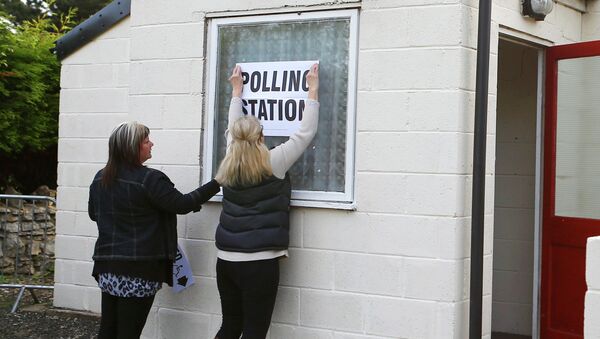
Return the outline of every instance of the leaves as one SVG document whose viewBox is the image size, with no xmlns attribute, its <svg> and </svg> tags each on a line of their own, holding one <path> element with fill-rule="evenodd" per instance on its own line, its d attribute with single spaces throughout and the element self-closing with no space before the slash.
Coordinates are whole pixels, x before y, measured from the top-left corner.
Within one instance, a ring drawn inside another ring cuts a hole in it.
<svg viewBox="0 0 600 339">
<path fill-rule="evenodd" d="M 15 154 L 25 149 L 34 150 L 43 150 L 57 143 L 60 64 L 50 50 L 63 32 L 52 29 L 52 22 L 44 16 L 31 21 L 26 21 L 20 26 L 14 27 L 5 16 L 0 15 L 0 152 L 7 154 Z M 60 27 L 70 27 L 72 23 L 68 15 L 63 18 L 65 24 Z"/>
<path fill-rule="evenodd" d="M 60 87 L 60 64 L 50 50 L 58 38 L 82 21 L 105 6 L 110 0 L 0 0 L 0 191 L 9 184 L 30 191 L 43 183 L 51 187 L 56 187 L 56 179 L 59 99 Z"/>
</svg>

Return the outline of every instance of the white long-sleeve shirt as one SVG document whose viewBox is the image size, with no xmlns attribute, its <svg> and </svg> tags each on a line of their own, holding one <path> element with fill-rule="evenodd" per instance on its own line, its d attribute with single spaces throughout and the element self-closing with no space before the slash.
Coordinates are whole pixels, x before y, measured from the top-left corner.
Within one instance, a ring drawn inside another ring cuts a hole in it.
<svg viewBox="0 0 600 339">
<path fill-rule="evenodd" d="M 319 102 L 314 100 L 309 99 L 306 104 L 303 114 L 303 118 L 299 129 L 284 143 L 270 150 L 270 159 L 273 175 L 280 179 L 284 179 L 287 172 L 306 149 L 316 134 L 318 125 L 319 115 Z M 254 253 L 234 252 L 218 250 L 217 257 L 223 260 L 232 261 L 249 261 L 270 259 L 288 255 L 288 250 L 275 250 L 255 252 Z M 233 122 L 243 115 L 242 110 L 242 100 L 238 97 L 232 97 L 230 105 L 228 119 L 228 129 L 231 128 Z M 227 146 L 231 143 L 232 137 L 226 132 Z"/>
</svg>

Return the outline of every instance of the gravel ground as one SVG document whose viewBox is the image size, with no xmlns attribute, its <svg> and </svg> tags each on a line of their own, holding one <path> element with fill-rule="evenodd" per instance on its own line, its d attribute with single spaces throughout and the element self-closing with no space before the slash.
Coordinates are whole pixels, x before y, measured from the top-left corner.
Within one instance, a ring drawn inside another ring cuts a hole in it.
<svg viewBox="0 0 600 339">
<path fill-rule="evenodd" d="M 99 322 L 99 317 L 95 315 L 52 308 L 52 290 L 38 290 L 34 291 L 41 303 L 36 304 L 28 291 L 25 292 L 25 296 L 21 299 L 17 312 L 11 315 L 10 311 L 18 293 L 18 289 L 10 289 L 0 288 L 0 338 L 5 339 L 19 338 L 38 339 L 95 338 L 98 330 Z"/>
</svg>

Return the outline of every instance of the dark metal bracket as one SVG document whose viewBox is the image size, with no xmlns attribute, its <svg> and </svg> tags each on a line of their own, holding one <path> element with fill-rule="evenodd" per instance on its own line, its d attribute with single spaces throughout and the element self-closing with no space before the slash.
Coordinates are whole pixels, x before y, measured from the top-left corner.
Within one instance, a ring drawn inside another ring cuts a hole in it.
<svg viewBox="0 0 600 339">
<path fill-rule="evenodd" d="M 74 28 L 69 32 L 55 42 L 55 46 L 52 50 L 57 56 L 59 60 L 61 60 L 109 29 L 124 18 L 130 15 L 131 5 L 131 0 L 115 0 L 108 5 Z"/>
</svg>

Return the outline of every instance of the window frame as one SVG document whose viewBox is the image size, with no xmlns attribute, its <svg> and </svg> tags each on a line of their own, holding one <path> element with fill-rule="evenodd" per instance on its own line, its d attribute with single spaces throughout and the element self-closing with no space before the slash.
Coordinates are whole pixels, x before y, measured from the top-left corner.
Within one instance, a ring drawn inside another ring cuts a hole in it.
<svg viewBox="0 0 600 339">
<path fill-rule="evenodd" d="M 217 66 L 219 44 L 219 27 L 240 24 L 268 23 L 294 21 L 308 21 L 318 19 L 333 19 L 346 18 L 350 19 L 349 26 L 347 103 L 346 118 L 345 183 L 343 192 L 293 190 L 291 205 L 296 206 L 348 209 L 355 209 L 354 200 L 356 128 L 356 109 L 358 53 L 358 9 L 344 9 L 342 10 L 329 10 L 309 12 L 299 12 L 280 14 L 267 14 L 261 15 L 212 18 L 208 27 L 207 80 L 207 118 L 205 128 L 203 164 L 203 183 L 214 177 L 212 166 L 212 161 L 216 153 L 214 149 L 215 145 L 216 92 Z M 223 198 L 220 192 L 214 200 L 219 201 Z"/>
</svg>

